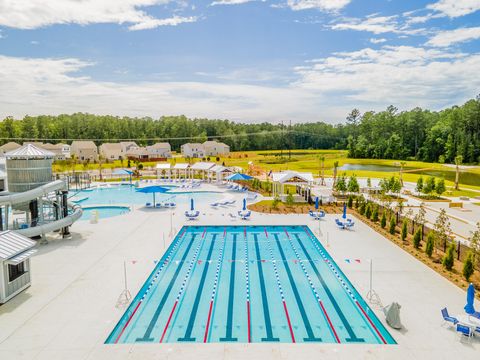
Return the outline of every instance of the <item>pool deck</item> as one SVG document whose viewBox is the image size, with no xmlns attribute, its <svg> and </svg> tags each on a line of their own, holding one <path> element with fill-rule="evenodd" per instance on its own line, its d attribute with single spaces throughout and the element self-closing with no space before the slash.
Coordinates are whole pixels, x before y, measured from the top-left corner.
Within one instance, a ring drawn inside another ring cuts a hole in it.
<svg viewBox="0 0 480 360">
<path fill-rule="evenodd" d="M 453 330 L 443 326 L 439 310 L 447 305 L 452 315 L 461 314 L 465 303 L 465 292 L 461 290 L 358 220 L 352 232 L 338 230 L 329 214 L 321 224 L 322 235 L 320 240 L 362 296 L 366 297 L 369 280 L 369 258 L 374 260 L 374 288 L 385 306 L 394 300 L 402 305 L 401 316 L 405 329 L 399 332 L 386 326 L 399 345 L 317 344 L 144 344 L 104 345 L 105 340 L 125 310 L 116 306 L 117 300 L 123 289 L 123 262 L 127 261 L 128 285 L 133 297 L 154 267 L 154 261 L 160 258 L 171 240 L 185 223 L 183 213 L 188 205 L 181 205 L 175 210 L 144 211 L 140 207 L 125 215 L 100 220 L 98 224 L 91 224 L 87 221 L 77 222 L 72 228 L 72 239 L 53 239 L 46 245 L 42 245 L 32 260 L 32 286 L 24 292 L 0 308 L 0 359 L 222 359 L 341 359 L 345 358 L 392 359 L 478 359 L 480 352 L 480 341 L 478 337 L 469 343 L 461 342 Z M 199 220 L 187 223 L 198 225 L 255 225 L 308 224 L 315 234 L 319 224 L 302 215 L 280 215 L 252 214 L 251 221 L 229 220 L 227 213 L 239 211 L 243 195 L 236 193 L 237 206 L 213 210 L 207 205 L 198 207 L 202 214 Z M 384 316 L 378 307 L 371 306 L 383 322 Z M 174 234 L 169 233 L 172 218 Z M 345 259 L 361 259 L 349 263 Z"/>
</svg>

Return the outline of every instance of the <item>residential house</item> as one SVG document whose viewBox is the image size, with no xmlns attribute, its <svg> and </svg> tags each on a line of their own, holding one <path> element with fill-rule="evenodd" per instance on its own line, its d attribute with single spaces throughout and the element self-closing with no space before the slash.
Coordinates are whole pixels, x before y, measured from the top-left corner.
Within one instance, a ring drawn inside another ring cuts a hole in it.
<svg viewBox="0 0 480 360">
<path fill-rule="evenodd" d="M 121 155 L 122 159 L 126 159 L 127 157 L 127 153 L 131 147 L 136 147 L 138 148 L 138 146 L 135 142 L 131 141 L 127 141 L 125 142 L 121 142 L 119 143 L 121 147 Z"/>
<path fill-rule="evenodd" d="M 209 156 L 228 155 L 230 152 L 230 147 L 227 145 L 221 142 L 213 141 L 207 141 L 203 143 L 204 148 L 205 156 Z"/>
<path fill-rule="evenodd" d="M 104 143 L 99 146 L 99 154 L 106 160 L 118 160 L 123 157 L 122 151 L 122 147 L 120 143 Z"/>
<path fill-rule="evenodd" d="M 9 142 L 1 146 L 0 147 L 0 156 L 4 157 L 7 152 L 15 150 L 21 147 L 21 145 L 15 142 Z"/>
<path fill-rule="evenodd" d="M 134 146 L 130 146 L 126 153 L 126 157 L 129 159 L 140 160 L 146 160 L 149 158 L 147 149 L 144 147 Z"/>
<path fill-rule="evenodd" d="M 205 149 L 203 144 L 199 143 L 186 143 L 181 146 L 181 152 L 184 158 L 203 158 L 205 155 Z"/>
<path fill-rule="evenodd" d="M 148 153 L 148 157 L 152 159 L 169 158 L 171 158 L 171 147 L 169 143 L 155 143 L 154 145 L 148 146 L 146 148 Z"/>
<path fill-rule="evenodd" d="M 73 141 L 71 145 L 71 154 L 75 156 L 78 160 L 83 161 L 94 161 L 98 160 L 98 151 L 97 147 L 93 141 L 83 141 Z"/>
<path fill-rule="evenodd" d="M 43 149 L 49 151 L 55 154 L 54 160 L 65 160 L 70 158 L 71 156 L 70 150 L 70 145 L 61 143 L 56 144 L 46 143 L 44 144 L 38 145 Z"/>
</svg>

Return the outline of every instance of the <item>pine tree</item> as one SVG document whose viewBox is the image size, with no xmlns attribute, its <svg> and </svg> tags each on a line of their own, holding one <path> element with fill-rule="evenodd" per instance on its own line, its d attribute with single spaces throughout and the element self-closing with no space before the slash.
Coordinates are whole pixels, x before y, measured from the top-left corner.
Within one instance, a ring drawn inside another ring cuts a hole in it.
<svg viewBox="0 0 480 360">
<path fill-rule="evenodd" d="M 435 236 L 434 232 L 430 231 L 427 236 L 425 251 L 427 255 L 427 256 L 431 258 L 433 253 L 435 240 Z"/>
<path fill-rule="evenodd" d="M 395 216 L 392 215 L 390 218 L 390 220 L 389 233 L 393 235 L 395 234 L 396 223 Z"/>
<path fill-rule="evenodd" d="M 367 203 L 365 213 L 365 217 L 369 219 L 370 219 L 372 213 L 371 204 L 369 203 Z"/>
<path fill-rule="evenodd" d="M 448 246 L 447 251 L 442 261 L 443 266 L 448 270 L 451 271 L 453 267 L 454 263 L 455 247 L 455 243 L 453 242 Z"/>
<path fill-rule="evenodd" d="M 403 221 L 402 225 L 401 234 L 401 240 L 404 241 L 405 241 L 408 233 L 408 219 L 405 218 Z"/>
<path fill-rule="evenodd" d="M 469 281 L 474 272 L 474 255 L 472 251 L 470 251 L 467 256 L 464 263 L 463 268 L 463 275 L 467 282 L 468 281 Z"/>
<path fill-rule="evenodd" d="M 418 249 L 420 246 L 422 234 L 422 232 L 421 228 L 418 228 L 415 232 L 413 239 L 413 244 L 416 249 Z"/>
<path fill-rule="evenodd" d="M 378 205 L 375 205 L 373 209 L 372 216 L 371 215 L 371 220 L 374 222 L 378 222 L 379 218 L 379 209 Z"/>
<path fill-rule="evenodd" d="M 385 209 L 382 213 L 381 222 L 381 227 L 384 228 L 386 227 L 387 218 L 386 216 L 386 212 Z"/>
</svg>

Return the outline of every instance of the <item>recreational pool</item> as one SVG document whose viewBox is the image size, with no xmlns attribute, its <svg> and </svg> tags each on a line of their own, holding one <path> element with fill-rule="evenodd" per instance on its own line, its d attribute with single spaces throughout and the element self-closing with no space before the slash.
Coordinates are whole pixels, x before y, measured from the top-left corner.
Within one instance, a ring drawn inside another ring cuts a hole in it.
<svg viewBox="0 0 480 360">
<path fill-rule="evenodd" d="M 107 218 L 124 214 L 128 213 L 130 210 L 130 208 L 125 206 L 96 206 L 92 207 L 83 207 L 83 212 L 81 220 L 90 220 L 94 211 L 98 212 L 99 219 Z"/>
<path fill-rule="evenodd" d="M 107 343 L 233 342 L 239 343 L 286 342 L 396 344 L 394 340 L 310 230 L 305 226 L 187 226 L 182 228 L 105 342 Z"/>
</svg>

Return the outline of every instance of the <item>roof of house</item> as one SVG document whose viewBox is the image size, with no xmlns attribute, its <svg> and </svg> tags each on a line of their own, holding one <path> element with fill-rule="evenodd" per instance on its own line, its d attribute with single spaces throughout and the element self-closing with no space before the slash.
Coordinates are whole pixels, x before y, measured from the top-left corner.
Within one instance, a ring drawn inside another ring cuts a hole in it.
<svg viewBox="0 0 480 360">
<path fill-rule="evenodd" d="M 144 147 L 140 147 L 136 146 L 138 147 L 132 147 L 127 150 L 127 155 L 131 154 L 138 155 L 147 155 L 148 153 L 146 148 Z"/>
<path fill-rule="evenodd" d="M 198 147 L 203 147 L 203 144 L 199 143 L 186 143 L 181 146 L 184 147 L 182 146 Z"/>
<path fill-rule="evenodd" d="M 72 147 L 74 146 L 78 148 L 93 148 L 97 149 L 97 147 L 93 141 L 92 141 L 77 140 L 73 141 L 71 145 Z"/>
<path fill-rule="evenodd" d="M 132 141 L 125 141 L 123 142 L 119 142 L 119 144 L 123 145 L 121 146 L 126 146 L 133 145 L 137 146 L 136 142 Z"/>
<path fill-rule="evenodd" d="M 156 143 L 148 147 L 155 148 L 159 148 L 163 149 L 166 148 L 170 149 L 171 147 L 172 146 L 168 143 L 165 142 L 161 143 Z"/>
<path fill-rule="evenodd" d="M 33 248 L 36 244 L 36 242 L 22 235 L 10 230 L 0 232 L 0 260 L 8 260 L 13 258 Z"/>
<path fill-rule="evenodd" d="M 226 144 L 222 142 L 212 141 L 206 141 L 202 144 L 205 146 L 229 146 L 227 145 Z"/>
<path fill-rule="evenodd" d="M 32 144 L 26 144 L 17 149 L 10 151 L 5 154 L 6 158 L 23 158 L 21 159 L 29 158 L 27 159 L 34 158 L 52 158 L 56 155 L 54 153 L 47 150 L 41 148 Z"/>
<path fill-rule="evenodd" d="M 46 143 L 45 143 L 40 146 L 40 147 L 46 150 L 56 150 L 61 149 L 67 144 L 60 143 L 56 144 Z"/>
<path fill-rule="evenodd" d="M 21 145 L 15 142 L 9 142 L 0 146 L 0 149 L 12 149 L 16 148 L 21 147 Z"/>
<path fill-rule="evenodd" d="M 121 151 L 122 148 L 120 143 L 103 143 L 100 147 L 105 150 Z"/>
</svg>

